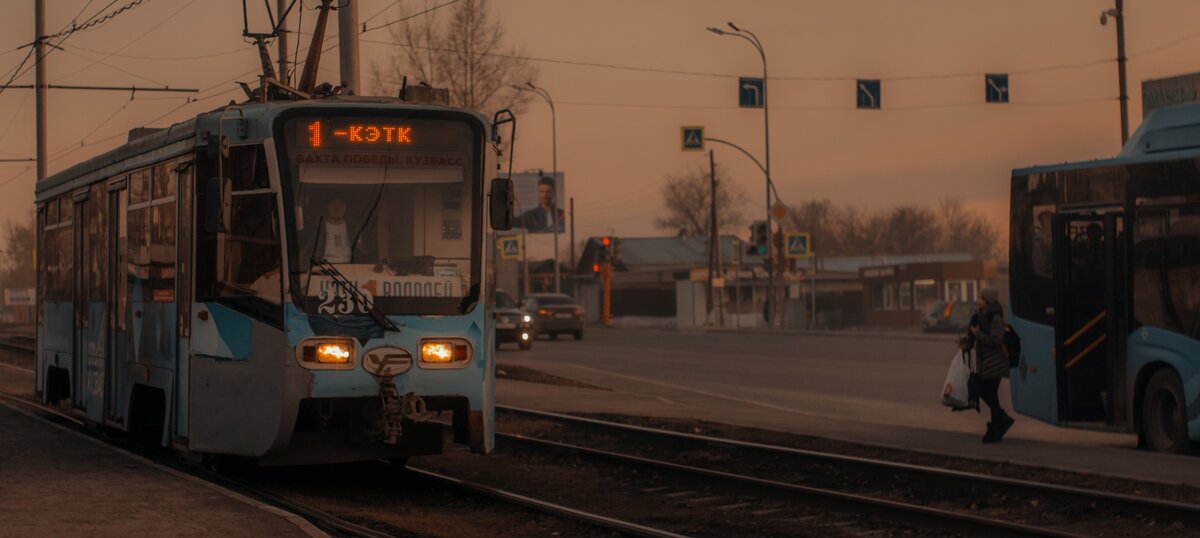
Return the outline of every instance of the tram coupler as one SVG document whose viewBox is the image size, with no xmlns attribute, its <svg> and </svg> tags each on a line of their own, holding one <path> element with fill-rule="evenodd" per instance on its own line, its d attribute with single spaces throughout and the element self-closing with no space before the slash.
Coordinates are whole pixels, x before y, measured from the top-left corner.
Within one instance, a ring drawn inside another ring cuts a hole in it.
<svg viewBox="0 0 1200 538">
<path fill-rule="evenodd" d="M 380 378 L 380 393 L 382 413 L 380 417 L 380 430 L 382 434 L 382 443 L 390 445 L 397 444 L 403 432 L 404 421 L 418 421 L 427 420 L 430 416 L 425 401 L 419 396 L 412 392 L 401 395 L 392 378 Z"/>
</svg>

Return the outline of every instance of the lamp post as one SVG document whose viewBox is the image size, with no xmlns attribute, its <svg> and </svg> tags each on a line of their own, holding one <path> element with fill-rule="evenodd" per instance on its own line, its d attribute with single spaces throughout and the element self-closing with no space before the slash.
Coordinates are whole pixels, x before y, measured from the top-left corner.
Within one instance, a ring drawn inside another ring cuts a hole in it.
<svg viewBox="0 0 1200 538">
<path fill-rule="evenodd" d="M 1123 0 L 1116 0 L 1115 8 L 1103 11 L 1100 15 L 1100 22 L 1102 26 L 1107 24 L 1109 17 L 1115 19 L 1117 39 L 1119 90 L 1119 98 L 1121 117 L 1121 136 L 1122 146 L 1128 139 L 1128 99 L 1126 75 L 1125 36 L 1123 5 Z"/>
<path fill-rule="evenodd" d="M 744 39 L 752 45 L 760 55 L 763 68 L 763 78 L 762 99 L 764 114 L 765 162 L 764 172 L 766 176 L 766 205 L 765 209 L 768 237 L 767 246 L 768 274 L 769 278 L 767 300 L 767 322 L 769 327 L 774 327 L 776 318 L 775 305 L 775 256 L 779 253 L 773 253 L 772 221 L 771 208 L 772 181 L 771 174 L 769 117 L 768 78 L 767 63 L 764 48 L 761 42 L 753 32 L 740 28 L 732 22 L 727 22 L 728 27 L 733 31 L 729 31 L 716 27 L 709 27 L 708 30 L 719 36 L 735 36 Z"/>
<path fill-rule="evenodd" d="M 536 86 L 530 81 L 523 86 L 513 84 L 509 86 L 518 91 L 532 91 L 547 101 L 552 115 L 552 177 L 555 182 L 555 190 L 552 202 L 551 215 L 554 237 L 554 289 L 556 293 L 561 293 L 561 288 L 559 262 L 559 228 L 561 224 L 558 218 L 557 198 L 559 186 L 557 182 L 556 135 L 556 114 L 553 101 L 547 90 Z"/>
</svg>

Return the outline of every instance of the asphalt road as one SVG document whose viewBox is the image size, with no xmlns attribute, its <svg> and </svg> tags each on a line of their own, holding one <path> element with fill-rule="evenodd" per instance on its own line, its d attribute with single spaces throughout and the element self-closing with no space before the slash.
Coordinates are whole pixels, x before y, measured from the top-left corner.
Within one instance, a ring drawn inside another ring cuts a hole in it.
<svg viewBox="0 0 1200 538">
<path fill-rule="evenodd" d="M 816 336 L 622 329 L 590 329 L 584 341 L 563 340 L 538 340 L 530 352 L 518 352 L 507 348 L 498 355 L 498 361 L 525 365 L 613 389 L 632 396 L 651 397 L 663 402 L 691 404 L 697 417 L 716 421 L 752 417 L 756 424 L 804 432 L 805 422 L 854 424 L 868 432 L 873 425 L 910 428 L 915 432 L 934 430 L 983 434 L 987 413 L 951 412 L 939 402 L 947 367 L 955 349 L 952 336 L 924 337 L 918 334 L 889 337 L 858 335 Z M 1057 428 L 1019 416 L 1010 437 L 1089 446 L 1130 447 L 1137 441 L 1133 436 Z M 1004 407 L 1011 412 L 1007 383 L 1000 388 Z"/>
</svg>

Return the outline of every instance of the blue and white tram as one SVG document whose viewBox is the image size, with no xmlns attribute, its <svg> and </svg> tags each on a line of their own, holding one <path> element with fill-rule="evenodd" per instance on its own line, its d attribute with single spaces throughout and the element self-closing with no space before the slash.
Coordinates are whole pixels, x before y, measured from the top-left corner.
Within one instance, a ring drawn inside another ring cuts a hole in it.
<svg viewBox="0 0 1200 538">
<path fill-rule="evenodd" d="M 1012 172 L 1010 282 L 1013 325 L 1022 338 L 1022 356 L 1010 382 L 1016 411 L 1055 425 L 1137 432 L 1141 445 L 1164 452 L 1185 452 L 1200 444 L 1200 104 L 1164 108 L 1150 113 L 1117 158 L 1019 169 Z"/>
<path fill-rule="evenodd" d="M 463 110 L 378 98 L 332 97 L 328 99 L 231 105 L 144 136 L 41 181 L 36 188 L 38 251 L 37 395 L 46 403 L 68 403 L 92 423 L 134 432 L 188 452 L 254 457 L 267 464 L 332 462 L 440 453 L 442 427 L 427 420 L 440 412 L 451 413 L 455 440 L 482 454 L 493 448 L 493 329 L 487 311 L 488 225 L 502 230 L 511 219 L 511 181 L 495 178 L 485 193 L 484 171 L 497 169 L 497 152 L 485 151 L 500 125 Z"/>
</svg>

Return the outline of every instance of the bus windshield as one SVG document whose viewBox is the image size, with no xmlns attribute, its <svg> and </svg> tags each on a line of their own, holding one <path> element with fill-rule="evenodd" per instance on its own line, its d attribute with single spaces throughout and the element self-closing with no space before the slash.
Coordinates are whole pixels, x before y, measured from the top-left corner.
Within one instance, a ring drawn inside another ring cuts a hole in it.
<svg viewBox="0 0 1200 538">
<path fill-rule="evenodd" d="M 477 217 L 480 213 L 481 166 L 477 164 L 480 137 L 470 123 L 455 119 L 420 119 L 407 116 L 361 116 L 329 115 L 287 119 L 283 125 L 285 182 L 290 189 L 294 232 L 292 283 L 294 294 L 308 313 L 333 315 L 366 313 L 368 301 L 385 314 L 458 314 L 469 308 L 478 294 L 480 255 Z"/>
</svg>

